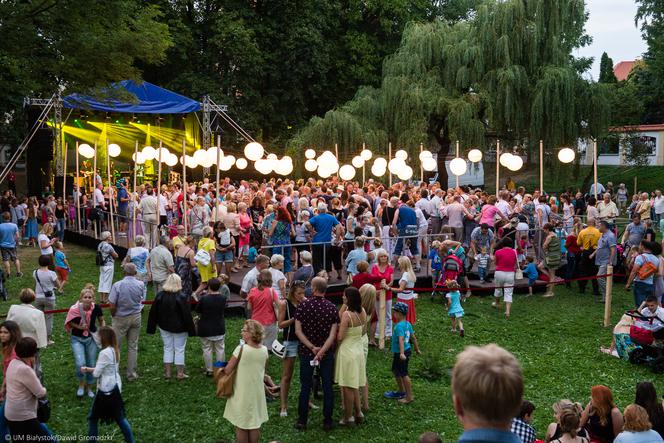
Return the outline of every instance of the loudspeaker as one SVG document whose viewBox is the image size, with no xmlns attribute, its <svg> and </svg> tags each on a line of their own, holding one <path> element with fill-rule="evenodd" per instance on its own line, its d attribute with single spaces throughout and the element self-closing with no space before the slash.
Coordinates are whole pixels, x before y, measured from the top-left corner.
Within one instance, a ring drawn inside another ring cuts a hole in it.
<svg viewBox="0 0 664 443">
<path fill-rule="evenodd" d="M 28 196 L 40 196 L 46 186 L 50 186 L 51 176 L 51 162 L 53 159 L 53 132 L 51 128 L 47 127 L 38 130 L 28 146 L 26 152 L 26 167 Z"/>
</svg>

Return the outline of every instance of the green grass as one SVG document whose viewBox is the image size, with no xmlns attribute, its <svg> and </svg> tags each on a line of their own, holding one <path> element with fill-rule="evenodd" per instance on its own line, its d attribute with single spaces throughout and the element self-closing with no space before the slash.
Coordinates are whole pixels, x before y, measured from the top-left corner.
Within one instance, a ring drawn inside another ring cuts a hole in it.
<svg viewBox="0 0 664 443">
<path fill-rule="evenodd" d="M 525 397 L 537 405 L 534 425 L 541 439 L 552 416 L 550 405 L 558 399 L 567 398 L 585 403 L 592 385 L 602 383 L 612 388 L 619 407 L 623 408 L 633 400 L 637 381 L 653 380 L 661 392 L 663 380 L 647 370 L 601 354 L 598 347 L 610 344 L 611 330 L 602 327 L 603 306 L 564 288 L 558 288 L 558 295 L 552 299 L 516 297 L 510 321 L 491 308 L 489 298 L 473 298 L 464 305 L 467 336 L 463 339 L 449 333 L 450 323 L 440 302 L 423 295 L 417 302 L 418 320 L 415 327 L 424 355 L 412 357 L 411 365 L 416 401 L 405 407 L 382 397 L 383 392 L 395 388 L 390 371 L 391 354 L 371 349 L 367 366 L 370 385 L 370 408 L 366 424 L 352 429 L 337 429 L 330 433 L 323 433 L 321 411 L 317 410 L 310 417 L 309 430 L 302 433 L 293 430 L 297 403 L 298 381 L 297 369 L 290 398 L 290 417 L 279 419 L 279 402 L 268 403 L 270 419 L 263 427 L 263 441 L 307 442 L 325 439 L 340 441 L 415 441 L 423 431 L 437 431 L 448 441 L 455 441 L 462 432 L 452 409 L 449 376 L 456 354 L 469 344 L 497 343 L 513 352 L 523 364 L 526 388 Z M 215 398 L 211 380 L 202 375 L 203 362 L 198 338 L 190 338 L 187 347 L 187 362 L 190 378 L 183 382 L 162 380 L 161 345 L 158 335 L 150 336 L 142 333 L 139 344 L 139 370 L 141 377 L 137 382 L 123 384 L 128 418 L 139 442 L 213 442 L 233 439 L 234 433 L 230 424 L 223 419 L 224 400 Z M 72 353 L 63 329 L 64 313 L 55 318 L 55 345 L 43 351 L 45 382 L 53 404 L 53 415 L 49 426 L 59 435 L 84 435 L 90 400 L 77 400 Z M 98 281 L 93 252 L 69 245 L 68 256 L 74 272 L 65 292 L 57 301 L 57 308 L 68 308 L 84 283 Z M 30 248 L 22 248 L 19 255 L 24 260 L 25 278 L 9 280 L 10 300 L 0 305 L 0 312 L 6 312 L 21 287 L 34 286 L 29 271 L 34 268 L 37 252 Z M 227 355 L 238 341 L 242 318 L 232 314 L 227 320 Z M 631 306 L 631 296 L 618 284 L 614 296 L 613 321 L 618 320 L 621 311 Z M 123 441 L 116 426 L 101 426 L 100 433 L 114 434 L 112 441 Z M 280 375 L 280 360 L 272 357 L 268 372 L 277 380 Z M 435 365 L 440 365 L 442 374 L 435 380 L 427 380 L 422 376 Z M 337 396 L 334 410 L 340 408 Z"/>
</svg>

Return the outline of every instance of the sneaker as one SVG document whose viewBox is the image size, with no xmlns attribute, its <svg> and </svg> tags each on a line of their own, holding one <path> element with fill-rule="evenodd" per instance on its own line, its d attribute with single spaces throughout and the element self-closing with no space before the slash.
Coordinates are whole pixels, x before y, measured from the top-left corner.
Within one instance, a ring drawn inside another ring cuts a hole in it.
<svg viewBox="0 0 664 443">
<path fill-rule="evenodd" d="M 54 345 L 56 343 L 52 340 L 48 340 L 47 345 L 48 346 Z"/>
<path fill-rule="evenodd" d="M 93 398 L 95 397 L 95 393 L 91 390 L 89 390 L 88 389 L 87 394 L 89 398 Z"/>
<path fill-rule="evenodd" d="M 283 417 L 287 417 L 288 415 L 287 409 L 286 411 L 285 409 L 280 411 L 280 415 L 278 416 Z"/>
<path fill-rule="evenodd" d="M 330 431 L 334 429 L 335 428 L 335 424 L 334 422 L 330 420 L 328 421 L 326 420 L 323 425 L 323 430 L 326 431 Z"/>
<path fill-rule="evenodd" d="M 384 397 L 390 399 L 400 399 L 405 397 L 405 393 L 404 392 L 394 391 L 388 391 L 384 393 Z"/>
<path fill-rule="evenodd" d="M 549 298 L 554 297 L 555 294 L 552 292 L 547 292 L 541 296 L 544 298 Z"/>
<path fill-rule="evenodd" d="M 85 392 L 83 387 L 79 387 L 76 392 L 77 397 L 81 398 L 82 397 L 84 396 Z"/>
<path fill-rule="evenodd" d="M 23 273 L 21 272 L 17 272 L 16 275 L 16 277 L 20 278 L 23 277 Z"/>
<path fill-rule="evenodd" d="M 461 329 L 459 332 L 459 336 L 463 338 L 465 335 L 464 329 Z"/>
</svg>

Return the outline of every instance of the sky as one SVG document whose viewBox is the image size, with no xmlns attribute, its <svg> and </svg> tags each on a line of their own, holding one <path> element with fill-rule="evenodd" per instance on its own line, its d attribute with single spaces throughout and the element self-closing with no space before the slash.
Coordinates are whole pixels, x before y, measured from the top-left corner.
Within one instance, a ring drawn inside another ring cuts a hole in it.
<svg viewBox="0 0 664 443">
<path fill-rule="evenodd" d="M 599 74 L 599 64 L 602 53 L 606 51 L 616 64 L 621 61 L 632 60 L 640 57 L 647 47 L 641 36 L 640 30 L 635 27 L 634 20 L 637 7 L 634 0 L 586 0 L 586 6 L 589 13 L 589 18 L 586 24 L 586 32 L 593 37 L 593 43 L 589 46 L 577 51 L 578 56 L 594 57 L 594 64 L 590 74 L 596 81 Z"/>
</svg>

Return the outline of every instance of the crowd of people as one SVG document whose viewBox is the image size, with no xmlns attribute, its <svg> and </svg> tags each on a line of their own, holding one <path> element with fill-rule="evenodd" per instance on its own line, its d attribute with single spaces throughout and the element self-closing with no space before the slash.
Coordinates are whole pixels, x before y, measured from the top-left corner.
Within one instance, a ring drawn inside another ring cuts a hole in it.
<svg viewBox="0 0 664 443">
<path fill-rule="evenodd" d="M 660 221 L 664 223 L 664 198 L 660 192 L 639 194 L 630 206 L 623 186 L 599 190 L 602 201 L 596 202 L 593 190 L 585 195 L 568 190 L 557 195 L 528 194 L 524 188 L 502 189 L 495 196 L 477 188 L 442 189 L 437 183 L 383 185 L 372 180 L 362 186 L 332 178 L 325 181 L 305 180 L 250 181 L 188 184 L 173 183 L 157 189 L 146 183 L 131 193 L 124 178 L 112 189 L 105 189 L 100 181 L 89 196 L 76 189 L 66 202 L 49 195 L 20 202 L 8 192 L 1 197 L 0 249 L 5 277 L 22 275 L 17 249 L 21 245 L 40 247 L 39 266 L 32 274 L 35 289 L 24 288 L 0 329 L 5 359 L 5 422 L 0 424 L 0 432 L 15 438 L 52 435 L 37 418 L 37 402 L 47 394 L 42 385 L 39 350 L 53 343 L 54 309 L 71 271 L 63 242 L 65 227 L 77 231 L 79 224 L 100 239 L 95 260 L 99 268 L 99 282 L 81 288 L 79 300 L 69 309 L 63 326 L 69 334 L 78 385 L 75 395 L 94 398 L 89 418 L 89 436 L 97 436 L 99 420 L 117 422 L 127 442 L 134 438 L 122 404 L 119 345 L 126 343 L 126 381 L 139 379 L 138 346 L 149 285 L 155 290 L 147 320 L 147 333 L 161 335 L 165 378 L 187 379 L 185 351 L 188 337 L 199 337 L 207 377 L 236 371 L 234 394 L 227 400 L 223 417 L 235 426 L 237 441 L 259 441 L 261 424 L 268 420 L 266 397 L 280 400 L 280 417 L 289 417 L 289 394 L 295 363 L 298 358 L 300 386 L 295 428 L 306 429 L 315 379 L 323 392 L 323 428 L 362 424 L 368 405 L 367 355 L 381 335 L 390 341 L 396 389 L 383 395 L 405 405 L 415 400 L 408 368 L 412 353 L 421 353 L 416 336 L 416 283 L 424 268 L 433 276 L 432 289 L 444 292 L 453 333 L 465 337 L 463 301 L 473 293 L 469 281 L 477 276 L 480 283 L 492 282 L 495 308 L 505 305 L 505 319 L 511 316 L 514 286 L 524 278 L 531 295 L 538 280 L 546 282 L 544 297 L 552 297 L 559 275 L 569 287 L 577 276 L 579 293 L 584 293 L 589 278 L 598 302 L 605 301 L 608 266 L 623 264 L 628 273 L 626 288 L 633 287 L 635 307 L 647 316 L 655 299 L 654 318 L 664 292 L 662 246 L 655 240 Z M 482 404 L 471 381 L 455 371 L 457 383 L 471 394 L 455 394 L 455 408 L 463 424 L 496 424 L 509 412 L 525 429 L 533 411 L 517 390 L 500 393 L 518 400 L 518 407 Z M 249 320 L 244 323 L 241 344 L 226 356 L 224 315 L 230 298 L 229 281 L 234 273 L 244 274 L 239 293 L 246 303 Z M 604 405 L 586 408 L 575 423 L 570 417 L 549 440 L 573 441 L 595 416 L 606 427 Z M 476 364 L 470 360 L 494 359 L 515 375 L 520 369 L 505 350 L 472 348 L 459 355 L 457 366 Z M 340 310 L 324 296 L 331 283 L 347 283 Z M 283 359 L 282 374 L 268 374 L 265 366 L 271 352 Z M 335 422 L 333 384 L 341 386 L 342 419 Z M 117 245 L 119 236 L 127 239 L 128 248 L 123 258 Z M 112 323 L 107 327 L 100 303 L 108 304 Z M 385 292 L 385 318 L 381 315 L 380 290 Z M 113 281 L 117 264 L 122 266 L 123 279 Z M 111 227 L 110 204 L 120 217 Z M 626 345 L 623 336 L 607 353 Z M 465 441 L 488 441 L 481 434 Z M 620 222 L 624 216 L 632 220 L 624 229 Z M 483 417 L 478 410 L 487 407 L 491 414 Z M 610 423 L 623 425 L 617 416 Z M 611 397 L 600 391 L 603 401 Z"/>
</svg>

